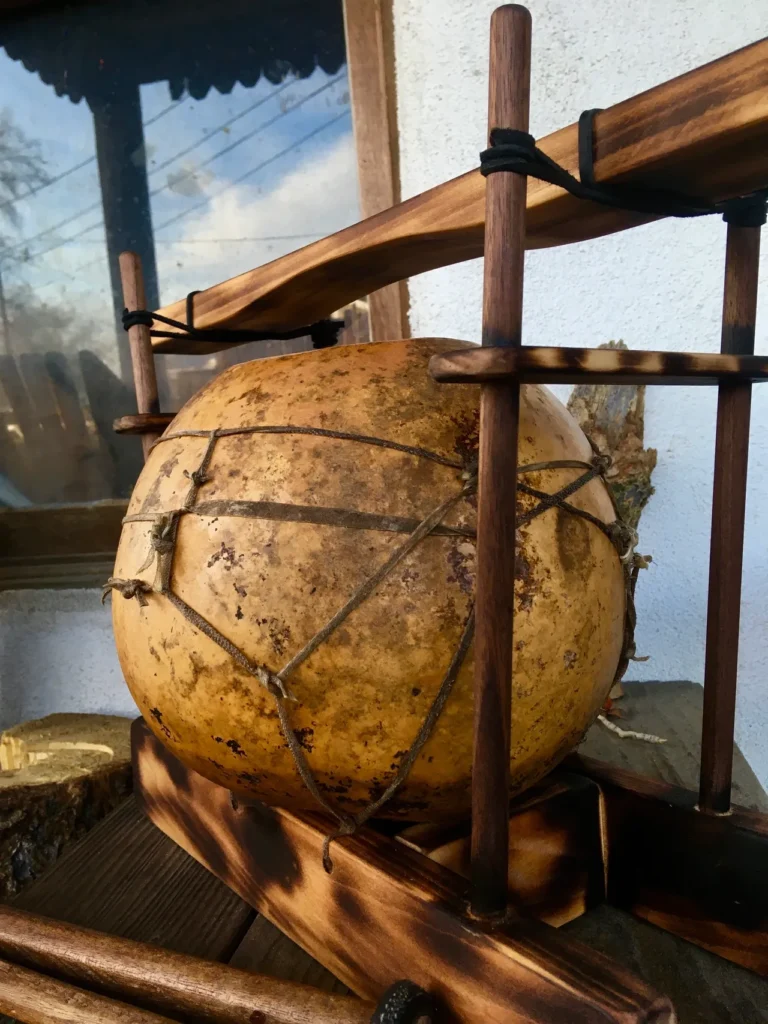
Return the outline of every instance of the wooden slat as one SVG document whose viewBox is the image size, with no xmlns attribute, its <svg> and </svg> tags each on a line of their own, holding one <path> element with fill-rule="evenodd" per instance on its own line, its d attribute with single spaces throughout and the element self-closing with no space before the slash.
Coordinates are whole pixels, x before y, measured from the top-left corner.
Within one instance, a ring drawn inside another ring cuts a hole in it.
<svg viewBox="0 0 768 1024">
<path fill-rule="evenodd" d="M 390 208 L 400 201 L 398 140 L 395 91 L 391 0 L 343 0 L 346 48 L 362 218 L 368 218 Z M 407 286 L 405 282 L 395 282 L 369 295 L 370 337 L 376 341 L 395 340 L 409 337 L 407 317 Z"/>
<path fill-rule="evenodd" d="M 72 587 L 101 585 L 111 573 L 122 526 L 122 519 L 127 510 L 127 501 L 107 500 L 100 502 L 67 505 L 27 507 L 16 509 L 0 509 L 0 587 L 7 589 L 59 586 Z"/>
<path fill-rule="evenodd" d="M 227 960 L 253 919 L 253 910 L 217 879 L 167 840 L 140 812 L 131 797 L 91 831 L 83 841 L 71 847 L 41 879 L 21 893 L 14 906 L 123 937 L 149 942 L 180 952 L 220 960 Z"/>
<path fill-rule="evenodd" d="M 485 181 L 476 169 L 389 210 L 264 266 L 202 291 L 195 299 L 196 325 L 202 327 L 290 328 L 313 322 L 351 301 L 388 284 L 439 267 L 483 255 Z M 626 181 L 663 185 L 713 200 L 743 194 L 766 185 L 768 175 L 768 40 L 763 40 L 602 111 L 595 119 L 595 175 L 600 182 Z M 580 201 L 550 184 L 528 179 L 527 248 L 536 248 L 581 241 L 628 228 L 653 219 Z M 578 131 L 575 123 L 539 141 L 542 150 L 575 174 L 578 170 Z M 157 351 L 194 351 L 188 344 L 157 338 L 153 343 Z M 163 308 L 163 314 L 185 322 L 185 299 Z M 213 351 L 209 344 L 199 351 Z"/>
<path fill-rule="evenodd" d="M 145 812 L 169 835 L 364 998 L 377 999 L 392 982 L 406 976 L 435 994 L 453 1017 L 499 1024 L 528 1019 L 567 1024 L 673 1024 L 670 1004 L 629 973 L 585 947 L 564 941 L 560 932 L 526 918 L 490 926 L 466 915 L 466 884 L 453 873 L 367 827 L 333 845 L 334 872 L 327 874 L 322 863 L 323 839 L 334 823 L 325 815 L 310 813 L 298 815 L 261 805 L 232 807 L 228 792 L 180 765 L 140 722 L 134 725 L 135 781 Z"/>
<path fill-rule="evenodd" d="M 664 352 L 615 349 L 587 349 L 526 346 L 519 350 L 499 347 L 462 349 L 431 357 L 429 367 L 430 373 L 439 383 L 480 383 L 507 380 L 519 375 L 522 380 L 533 383 L 599 384 L 710 385 L 720 382 L 759 382 L 768 380 L 768 358 L 764 356 L 734 355 L 715 353 Z"/>
</svg>

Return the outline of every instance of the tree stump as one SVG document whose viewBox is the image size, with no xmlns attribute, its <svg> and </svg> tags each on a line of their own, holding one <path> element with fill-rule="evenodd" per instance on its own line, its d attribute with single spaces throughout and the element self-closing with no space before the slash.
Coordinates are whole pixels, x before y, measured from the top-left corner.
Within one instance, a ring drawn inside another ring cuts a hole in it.
<svg viewBox="0 0 768 1024">
<path fill-rule="evenodd" d="M 13 727 L 0 734 L 0 900 L 10 899 L 26 884 L 41 874 L 58 856 L 67 843 L 83 835 L 130 793 L 132 788 L 129 737 L 130 719 L 116 716 L 77 714 L 55 714 Z"/>
</svg>

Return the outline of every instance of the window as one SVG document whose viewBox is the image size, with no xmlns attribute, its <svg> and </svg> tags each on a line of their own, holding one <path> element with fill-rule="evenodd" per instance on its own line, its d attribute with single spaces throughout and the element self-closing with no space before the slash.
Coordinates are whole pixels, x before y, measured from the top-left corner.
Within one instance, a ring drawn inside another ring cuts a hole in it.
<svg viewBox="0 0 768 1024">
<path fill-rule="evenodd" d="M 127 497 L 140 467 L 140 444 L 112 435 L 112 419 L 135 409 L 126 335 L 118 324 L 122 303 L 116 256 L 125 248 L 141 254 L 150 309 L 275 258 L 359 219 L 357 173 L 350 113 L 341 0 L 211 0 L 121 0 L 117 3 L 81 5 L 8 15 L 0 23 L 0 357 L 2 445 L 0 468 L 0 505 L 15 508 Z M 225 356 L 158 360 L 162 408 L 173 412 L 225 363 Z M 230 353 L 236 360 L 261 354 L 240 349 Z"/>
<path fill-rule="evenodd" d="M 398 201 L 390 0 L 142 0 L 38 5 L 35 0 L 1 0 L 0 20 L 0 587 L 97 584 L 109 573 L 127 497 L 141 468 L 141 442 L 113 434 L 113 419 L 136 410 L 126 335 L 118 323 L 122 305 L 117 256 L 129 248 L 141 255 L 150 309 L 279 257 Z M 168 357 L 156 360 L 163 411 L 174 411 L 208 379 L 230 362 L 309 347 L 308 339 L 235 349 L 212 357 Z M 378 337 L 407 337 L 406 292 L 401 284 L 370 297 L 371 318 Z M 346 310 L 346 342 L 368 338 L 368 303 L 365 299 Z M 345 19 L 351 56 L 352 103 L 345 48 Z M 357 126 L 357 154 L 352 132 L 352 110 Z"/>
</svg>

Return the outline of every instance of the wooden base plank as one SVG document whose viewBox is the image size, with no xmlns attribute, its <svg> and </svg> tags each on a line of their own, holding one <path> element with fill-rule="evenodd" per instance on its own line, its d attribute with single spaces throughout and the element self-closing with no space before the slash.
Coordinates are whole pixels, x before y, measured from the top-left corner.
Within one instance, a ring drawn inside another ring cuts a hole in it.
<svg viewBox="0 0 768 1024">
<path fill-rule="evenodd" d="M 542 1020 L 572 1024 L 673 1022 L 672 1004 L 624 969 L 539 922 L 514 917 L 496 926 L 469 918 L 466 909 L 466 883 L 448 870 L 369 828 L 337 842 L 333 849 L 334 873 L 324 872 L 321 856 L 322 840 L 332 824 L 323 814 L 295 814 L 258 805 L 233 807 L 228 792 L 183 767 L 159 743 L 141 721 L 134 724 L 134 778 L 141 805 L 154 823 L 360 995 L 375 1000 L 392 982 L 406 976 L 434 993 L 450 1020 L 483 1020 L 493 1024 Z"/>
<path fill-rule="evenodd" d="M 512 803 L 510 810 L 509 833 L 508 883 L 511 903 L 531 916 L 552 926 L 559 927 L 604 902 L 606 896 L 607 864 L 604 839 L 602 794 L 597 784 L 580 776 L 556 771 Z M 416 824 L 397 834 L 395 839 L 465 878 L 470 878 L 470 830 L 468 821 L 454 825 Z"/>
<path fill-rule="evenodd" d="M 735 807 L 729 815 L 717 816 L 699 812 L 696 807 L 697 794 L 576 755 L 568 763 L 598 781 L 605 797 L 609 870 L 608 894 L 610 903 L 725 958 L 764 975 L 768 973 L 768 815 Z"/>
</svg>

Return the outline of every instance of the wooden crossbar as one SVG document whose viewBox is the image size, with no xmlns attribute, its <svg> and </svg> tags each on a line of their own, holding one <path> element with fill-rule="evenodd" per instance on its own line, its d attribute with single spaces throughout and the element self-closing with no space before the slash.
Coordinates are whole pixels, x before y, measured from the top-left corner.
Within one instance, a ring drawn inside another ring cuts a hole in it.
<svg viewBox="0 0 768 1024">
<path fill-rule="evenodd" d="M 195 325 L 200 328 L 290 329 L 319 320 L 347 303 L 395 281 L 436 268 L 483 256 L 485 217 L 485 180 L 476 169 L 377 215 L 268 264 L 211 287 L 195 295 Z M 739 195 L 768 185 L 768 39 L 764 39 L 600 112 L 595 119 L 595 177 L 600 182 L 632 182 L 677 189 L 712 201 Z M 580 201 L 558 187 L 528 178 L 526 247 L 546 247 L 589 239 L 633 227 L 653 218 Z M 578 127 L 574 123 L 540 140 L 540 148 L 572 173 L 578 173 Z M 157 352 L 209 353 L 228 345 L 153 338 L 153 347 Z M 186 321 L 185 298 L 162 308 L 163 315 Z"/>
</svg>

